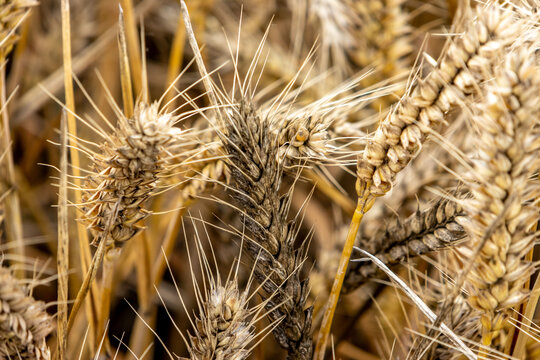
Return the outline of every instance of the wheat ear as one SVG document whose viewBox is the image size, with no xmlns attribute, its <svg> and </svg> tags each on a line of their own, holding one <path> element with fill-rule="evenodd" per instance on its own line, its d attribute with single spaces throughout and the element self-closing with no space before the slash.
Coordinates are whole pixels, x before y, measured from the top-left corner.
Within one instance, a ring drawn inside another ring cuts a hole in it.
<svg viewBox="0 0 540 360">
<path fill-rule="evenodd" d="M 15 31 L 23 20 L 30 8 L 38 5 L 38 1 L 34 0 L 4 0 L 0 5 L 0 56 L 3 60 L 11 50 L 18 39 L 18 36 Z"/>
<path fill-rule="evenodd" d="M 13 275 L 9 269 L 0 265 L 0 358 L 5 359 L 40 360 L 47 360 L 51 359 L 50 351 L 46 343 L 46 337 L 53 329 L 52 320 L 45 310 L 45 303 L 37 301 L 29 295 L 29 290 L 17 279 Z"/>
<path fill-rule="evenodd" d="M 371 239 L 362 240 L 360 246 L 379 258 L 386 265 L 396 264 L 410 257 L 421 255 L 455 245 L 466 237 L 465 231 L 460 223 L 460 218 L 465 215 L 458 203 L 442 198 L 429 208 L 423 211 L 418 210 L 402 223 L 398 220 L 389 224 Z M 370 262 L 355 262 L 350 265 L 345 279 L 343 292 L 351 292 L 378 273 L 378 267 Z"/>
<path fill-rule="evenodd" d="M 302 263 L 302 252 L 294 248 L 296 233 L 294 223 L 287 221 L 290 204 L 290 193 L 280 195 L 280 188 L 283 170 L 283 161 L 279 156 L 278 137 L 271 131 L 269 118 L 261 118 L 252 105 L 243 100 L 238 105 L 234 105 L 228 115 L 229 124 L 223 137 L 224 147 L 229 155 L 228 161 L 236 197 L 243 210 L 245 222 L 253 237 L 252 241 L 246 241 L 245 248 L 256 261 L 254 276 L 262 285 L 263 298 L 267 299 L 271 297 L 266 306 L 271 322 L 282 320 L 276 326 L 273 332 L 279 344 L 288 351 L 288 359 L 310 359 L 312 351 L 311 326 L 311 318 L 312 308 L 307 308 L 305 304 L 308 292 L 307 281 L 300 279 L 300 270 Z"/>
<path fill-rule="evenodd" d="M 76 315 L 106 253 L 115 248 L 121 246 L 143 229 L 138 223 L 150 214 L 143 206 L 145 202 L 152 195 L 160 176 L 164 171 L 166 158 L 169 153 L 168 146 L 179 139 L 181 130 L 173 126 L 178 117 L 168 113 L 159 111 L 159 103 L 148 104 L 140 102 L 136 104 L 133 117 L 127 118 L 117 111 L 119 117 L 116 131 L 101 148 L 102 153 L 90 152 L 95 168 L 94 174 L 90 176 L 83 189 L 83 202 L 81 206 L 84 213 L 82 220 L 90 229 L 94 236 L 93 242 L 98 248 L 76 298 L 67 326 L 67 332 L 71 329 Z"/>
<path fill-rule="evenodd" d="M 477 79 L 485 77 L 487 64 L 498 54 L 498 50 L 512 43 L 519 35 L 520 26 L 511 11 L 496 7 L 480 9 L 477 13 L 477 18 L 470 21 L 464 34 L 455 42 L 451 42 L 439 63 L 423 80 L 419 80 L 410 94 L 403 97 L 395 109 L 381 123 L 358 160 L 357 173 L 357 185 L 358 203 L 343 250 L 331 294 L 328 300 L 317 342 L 316 359 L 322 360 L 329 334 L 333 317 L 358 229 L 363 216 L 373 205 L 375 198 L 386 194 L 391 188 L 396 176 L 418 153 L 428 134 L 444 122 L 445 115 L 462 96 L 473 92 Z"/>
<path fill-rule="evenodd" d="M 176 118 L 170 114 L 159 112 L 158 103 L 148 104 L 139 103 L 132 118 L 121 117 L 115 135 L 102 148 L 102 153 L 95 153 L 93 157 L 95 169 L 86 186 L 83 198 L 84 208 L 84 220 L 94 235 L 93 245 L 97 245 L 105 240 L 107 247 L 121 246 L 143 228 L 137 223 L 150 213 L 143 208 L 144 203 L 152 194 L 160 175 L 164 169 L 164 158 L 168 154 L 167 147 L 177 140 L 181 129 L 172 126 Z"/>
<path fill-rule="evenodd" d="M 365 89 L 375 84 L 395 79 L 400 76 L 408 73 L 410 65 L 408 59 L 413 50 L 411 28 L 408 23 L 408 17 L 403 7 L 404 0 L 348 0 L 350 9 L 354 14 L 354 20 L 353 32 L 355 41 L 353 46 L 348 52 L 349 57 L 356 66 L 361 69 L 375 66 L 378 71 L 373 74 L 362 79 L 361 84 Z M 376 110 L 385 109 L 395 101 L 389 96 L 376 98 L 370 105 Z M 401 92 L 398 96 L 404 94 Z"/>
<path fill-rule="evenodd" d="M 240 292 L 235 281 L 229 281 L 224 285 L 210 282 L 206 301 L 202 304 L 200 316 L 196 321 L 196 334 L 190 337 L 190 351 L 192 359 L 241 360 L 246 359 L 249 355 L 249 344 L 254 338 L 254 327 L 249 321 L 250 312 L 248 306 L 249 294 L 245 292 Z"/>
<path fill-rule="evenodd" d="M 524 46 L 505 56 L 502 66 L 495 71 L 494 79 L 486 85 L 483 101 L 475 106 L 476 115 L 473 120 L 480 130 L 476 143 L 478 151 L 470 181 L 473 198 L 464 204 L 464 209 L 472 220 L 466 225 L 472 239 L 468 249 L 480 249 L 479 253 L 467 278 L 466 285 L 470 292 L 469 303 L 481 313 L 482 343 L 488 345 L 502 346 L 498 338 L 511 308 L 523 302 L 530 293 L 524 286 L 536 268 L 532 262 L 525 260 L 525 256 L 533 246 L 537 235 L 531 228 L 540 219 L 536 203 L 539 195 L 540 187 L 537 178 L 532 179 L 540 164 L 540 104 L 538 97 L 540 90 L 540 72 L 533 46 Z M 493 230 L 488 234 L 487 229 L 493 226 Z"/>
</svg>

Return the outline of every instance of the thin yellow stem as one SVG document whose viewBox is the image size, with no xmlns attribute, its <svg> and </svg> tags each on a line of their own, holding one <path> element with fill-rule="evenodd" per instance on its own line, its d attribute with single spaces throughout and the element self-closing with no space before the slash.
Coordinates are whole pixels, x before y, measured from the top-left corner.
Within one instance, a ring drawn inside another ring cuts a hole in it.
<svg viewBox="0 0 540 360">
<path fill-rule="evenodd" d="M 170 53 L 169 60 L 167 78 L 167 88 L 174 82 L 176 78 L 179 74 L 183 59 L 185 42 L 186 36 L 185 28 L 182 20 L 178 18 L 178 23 Z M 168 103 L 175 95 L 175 91 L 171 90 L 166 94 L 165 103 Z"/>
<path fill-rule="evenodd" d="M 182 223 L 182 217 L 186 209 L 190 204 L 189 200 L 185 202 L 184 207 L 174 212 L 172 221 L 170 222 L 165 235 L 164 240 L 161 246 L 163 251 L 157 251 L 157 258 L 152 266 L 151 277 L 153 286 L 158 287 L 162 280 L 166 267 L 167 259 L 172 252 L 174 248 L 176 238 Z M 141 353 L 150 341 L 151 334 L 145 323 L 151 325 L 155 322 L 156 311 L 150 306 L 151 302 L 147 300 L 147 304 L 141 303 L 137 311 L 140 316 L 136 318 L 133 328 L 134 332 L 129 345 L 130 349 L 136 354 Z M 155 289 L 149 289 L 148 299 L 155 293 Z M 128 355 L 128 359 L 134 359 L 133 355 Z"/>
<path fill-rule="evenodd" d="M 151 258 L 152 250 L 150 249 L 149 238 L 146 232 L 142 232 L 137 241 L 136 247 L 142 256 L 135 261 L 137 273 L 137 291 L 140 303 L 142 308 L 148 308 L 150 299 L 149 295 L 153 292 L 151 281 L 152 277 L 151 270 Z"/>
<path fill-rule="evenodd" d="M 3 134 L 2 139 L 3 145 L 1 150 L 0 148 L 1 153 L 5 153 L 4 158 L 5 165 L 1 167 L 5 174 L 3 180 L 9 182 L 9 187 L 14 191 L 9 191 L 5 199 L 5 222 L 7 238 L 9 242 L 15 243 L 14 254 L 19 261 L 24 261 L 25 255 L 23 239 L 22 222 L 20 211 L 20 204 L 15 173 L 15 169 L 11 147 L 11 141 L 9 121 L 9 117 L 7 108 L 6 97 L 5 58 L 0 57 L 0 81 L 1 95 L 0 103 L 2 122 L 2 128 Z M 14 272 L 15 277 L 24 278 L 24 271 L 19 269 Z"/>
<path fill-rule="evenodd" d="M 65 111 L 61 122 L 62 140 L 60 167 L 60 181 L 58 207 L 58 243 L 57 258 L 58 280 L 58 319 L 57 323 L 58 345 L 57 357 L 61 360 L 65 359 L 66 355 L 67 341 L 67 335 L 66 331 L 68 318 L 68 302 L 69 298 L 68 287 L 69 256 L 68 203 L 67 199 L 68 193 L 68 183 L 67 178 L 68 174 L 67 145 L 68 140 Z"/>
<path fill-rule="evenodd" d="M 105 245 L 106 241 L 102 240 L 93 258 L 80 289 L 77 295 L 71 312 L 68 321 L 67 330 L 68 334 L 72 327 L 76 317 L 81 305 L 89 291 L 92 284 L 97 274 L 98 269 L 102 262 L 106 251 Z"/>
<path fill-rule="evenodd" d="M 119 248 L 108 251 L 104 258 L 103 265 L 102 283 L 101 290 L 102 288 L 99 315 L 97 326 L 96 338 L 100 339 L 104 339 L 104 344 L 102 347 L 101 352 L 110 356 L 110 350 L 111 348 L 106 331 L 106 323 L 110 316 L 110 309 L 114 275 L 115 263 L 119 256 L 121 248 Z"/>
<path fill-rule="evenodd" d="M 354 212 L 347 236 L 333 284 L 332 289 L 326 304 L 321 325 L 317 338 L 316 347 L 313 360 L 323 360 L 332 324 L 334 314 L 336 309 L 347 268 L 351 255 L 360 224 L 365 213 L 371 206 L 374 199 L 366 195 L 358 200 L 357 206 Z"/>
<path fill-rule="evenodd" d="M 137 95 L 141 95 L 142 85 L 142 66 L 140 48 L 138 38 L 137 24 L 134 17 L 133 0 L 121 0 L 121 6 L 122 6 L 125 24 L 125 33 L 129 58 L 131 66 L 131 70 L 133 73 L 133 86 Z"/>
<path fill-rule="evenodd" d="M 80 176 L 80 160 L 77 148 L 77 127 L 74 115 L 75 109 L 72 74 L 71 39 L 70 12 L 69 0 L 61 0 L 62 32 L 63 61 L 65 97 L 67 112 L 67 118 L 68 130 L 71 135 L 69 138 L 70 152 L 74 185 L 78 189 L 81 185 Z M 88 235 L 85 227 L 82 223 L 78 223 L 77 226 L 79 249 L 82 273 L 87 273 L 91 258 Z M 93 299 L 91 296 L 86 306 L 86 312 L 89 323 L 91 335 L 89 341 L 90 346 L 93 346 L 94 342 L 93 334 L 95 329 L 95 324 L 94 320 L 96 317 L 93 304 Z M 75 190 L 74 194 L 75 204 L 82 204 L 81 192 Z M 66 337 L 69 330 L 69 323 L 66 332 Z"/>
<path fill-rule="evenodd" d="M 124 113 L 127 118 L 131 118 L 133 114 L 133 107 L 134 109 L 133 101 L 132 84 L 126 39 L 125 25 L 124 18 L 122 8 L 119 15 L 119 41 L 120 63 L 121 81 L 122 95 L 124 107 Z"/>
</svg>

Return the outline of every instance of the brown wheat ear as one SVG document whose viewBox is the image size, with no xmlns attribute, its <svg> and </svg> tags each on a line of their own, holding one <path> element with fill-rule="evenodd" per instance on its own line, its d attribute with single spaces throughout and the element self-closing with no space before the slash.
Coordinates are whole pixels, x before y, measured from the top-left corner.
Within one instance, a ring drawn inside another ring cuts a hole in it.
<svg viewBox="0 0 540 360">
<path fill-rule="evenodd" d="M 300 271 L 303 260 L 303 252 L 295 249 L 296 230 L 294 222 L 287 219 L 291 200 L 291 193 L 281 194 L 280 189 L 283 173 L 284 160 L 279 157 L 279 140 L 277 134 L 272 131 L 270 119 L 259 115 L 252 104 L 243 99 L 239 104 L 233 106 L 227 116 L 228 125 L 222 138 L 225 149 L 229 155 L 227 159 L 231 174 L 235 196 L 243 211 L 245 224 L 250 231 L 251 240 L 245 242 L 245 248 L 255 261 L 254 277 L 262 284 L 262 298 L 268 300 L 265 307 L 272 322 L 280 321 L 272 332 L 280 345 L 287 350 L 289 359 L 311 359 L 312 350 L 311 323 L 312 309 L 305 306 L 308 292 L 308 281 L 300 279 Z"/>
<path fill-rule="evenodd" d="M 207 299 L 203 302 L 200 316 L 196 321 L 195 335 L 190 336 L 190 351 L 192 359 L 241 360 L 246 359 L 249 355 L 249 345 L 254 337 L 254 325 L 248 320 L 251 314 L 248 305 L 249 293 L 239 291 L 236 281 L 229 281 L 223 285 L 211 281 Z"/>
<path fill-rule="evenodd" d="M 94 235 L 93 245 L 97 245 L 102 241 L 106 241 L 106 247 L 118 246 L 130 239 L 143 228 L 137 223 L 150 213 L 143 208 L 144 202 L 152 195 L 160 175 L 164 169 L 164 158 L 168 154 L 167 146 L 178 140 L 180 129 L 172 126 L 176 118 L 170 114 L 159 112 L 158 102 L 150 105 L 139 103 L 132 118 L 120 118 L 118 127 L 115 134 L 102 148 L 102 153 L 94 153 L 93 157 L 95 169 L 95 174 L 90 177 L 85 189 L 83 200 L 84 206 L 84 220 L 88 225 Z"/>
<path fill-rule="evenodd" d="M 3 58 L 9 53 L 18 39 L 18 35 L 14 32 L 19 25 L 25 14 L 29 11 L 31 7 L 39 5 L 37 0 L 3 0 L 0 4 L 0 57 Z"/>
<path fill-rule="evenodd" d="M 538 97 L 540 90 L 540 68 L 537 63 L 535 46 L 522 45 L 519 49 L 505 56 L 502 66 L 494 71 L 494 78 L 485 85 L 483 101 L 475 106 L 474 122 L 480 131 L 475 143 L 478 152 L 474 159 L 474 171 L 470 175 L 470 186 L 473 197 L 463 205 L 471 220 L 466 225 L 471 238 L 470 245 L 461 249 L 465 257 L 470 259 L 479 250 L 472 269 L 468 275 L 466 285 L 470 293 L 469 302 L 481 315 L 482 343 L 486 345 L 503 346 L 500 335 L 511 308 L 523 302 L 529 295 L 529 290 L 524 285 L 536 269 L 533 262 L 526 260 L 525 255 L 531 250 L 538 235 L 533 226 L 539 221 L 538 206 L 540 187 L 537 174 L 540 163 L 540 103 Z"/>
<path fill-rule="evenodd" d="M 46 343 L 46 337 L 53 330 L 52 319 L 45 310 L 45 304 L 40 301 L 36 301 L 33 297 L 29 295 L 29 290 L 17 279 L 12 274 L 9 268 L 0 266 L 0 359 L 45 360 L 51 359 L 50 351 Z"/>
<path fill-rule="evenodd" d="M 393 80 L 409 72 L 410 56 L 413 50 L 411 28 L 408 22 L 408 16 L 403 6 L 404 0 L 373 0 L 369 1 L 355 0 L 348 0 L 355 19 L 353 30 L 355 40 L 354 45 L 348 52 L 351 61 L 360 69 L 376 66 L 377 72 L 362 79 L 361 85 L 365 88 L 384 81 Z M 384 110 L 395 101 L 389 96 L 374 99 L 371 105 L 377 111 Z M 404 94 L 401 92 L 398 96 Z"/>
<path fill-rule="evenodd" d="M 465 238 L 466 234 L 459 220 L 465 215 L 460 205 L 453 201 L 446 199 L 441 199 L 424 211 L 418 210 L 403 222 L 396 220 L 381 230 L 371 240 L 363 239 L 360 246 L 376 256 L 386 265 L 393 265 L 414 256 L 421 255 L 455 245 Z M 348 272 L 345 278 L 343 292 L 351 292 L 378 273 L 378 267 L 371 262 L 355 262 L 349 266 Z"/>
</svg>

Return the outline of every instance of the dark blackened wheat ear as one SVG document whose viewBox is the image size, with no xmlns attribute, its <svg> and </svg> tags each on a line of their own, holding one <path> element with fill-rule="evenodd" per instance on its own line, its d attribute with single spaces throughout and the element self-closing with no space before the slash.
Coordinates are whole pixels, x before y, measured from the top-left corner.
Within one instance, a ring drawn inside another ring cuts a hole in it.
<svg viewBox="0 0 540 360">
<path fill-rule="evenodd" d="M 270 120 L 259 115 L 253 105 L 243 99 L 239 104 L 233 104 L 226 118 L 228 125 L 225 129 L 223 136 L 224 147 L 227 152 L 234 196 L 243 211 L 245 223 L 250 232 L 251 240 L 246 242 L 245 247 L 249 254 L 256 260 L 254 274 L 256 279 L 263 284 L 262 289 L 263 298 L 273 297 L 267 304 L 270 321 L 279 321 L 273 332 L 280 345 L 288 351 L 288 359 L 310 359 L 312 351 L 311 324 L 311 309 L 305 306 L 308 291 L 307 280 L 302 280 L 300 271 L 303 260 L 303 251 L 295 249 L 296 229 L 294 221 L 288 221 L 291 196 L 290 192 L 282 194 L 280 190 L 283 171 L 284 159 L 279 156 L 279 140 L 276 133 L 271 131 Z"/>
<path fill-rule="evenodd" d="M 311 359 L 312 349 L 311 327 L 312 309 L 305 306 L 308 290 L 308 281 L 300 279 L 300 271 L 303 260 L 303 250 L 295 250 L 296 230 L 294 221 L 287 221 L 291 199 L 290 191 L 282 195 L 280 191 L 284 162 L 279 156 L 279 141 L 276 133 L 272 131 L 270 117 L 260 115 L 248 95 L 253 73 L 248 71 L 245 82 L 237 84 L 241 94 L 240 101 L 233 100 L 223 93 L 219 93 L 220 101 L 218 101 L 218 91 L 209 78 L 192 29 L 186 4 L 180 1 L 189 40 L 211 101 L 215 109 L 216 121 L 230 173 L 232 183 L 230 187 L 242 210 L 246 226 L 250 234 L 250 240 L 245 243 L 245 248 L 255 261 L 254 276 L 261 285 L 261 295 L 267 302 L 265 306 L 271 322 L 279 322 L 274 329 L 273 333 L 280 346 L 287 349 L 289 359 Z M 255 53 L 254 63 L 260 58 L 260 53 Z"/>
</svg>

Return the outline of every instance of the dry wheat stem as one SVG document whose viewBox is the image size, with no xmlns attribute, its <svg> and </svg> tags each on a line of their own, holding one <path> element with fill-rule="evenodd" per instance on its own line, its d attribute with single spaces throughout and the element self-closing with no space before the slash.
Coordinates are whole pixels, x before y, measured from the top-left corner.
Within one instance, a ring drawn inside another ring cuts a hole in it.
<svg viewBox="0 0 540 360">
<path fill-rule="evenodd" d="M 69 220 L 68 211 L 68 189 L 67 185 L 68 167 L 67 151 L 68 137 L 66 113 L 64 112 L 61 122 L 61 141 L 62 145 L 61 149 L 60 172 L 60 182 L 58 206 L 58 241 L 57 260 L 58 282 L 58 319 L 57 323 L 58 345 L 57 350 L 59 359 L 64 360 L 66 355 L 67 341 L 67 334 L 66 330 L 68 318 L 68 307 L 69 291 L 68 282 L 69 260 L 69 233 L 68 224 Z"/>
<path fill-rule="evenodd" d="M 7 106 L 6 59 L 18 39 L 16 32 L 17 28 L 28 14 L 30 8 L 37 5 L 37 1 L 27 0 L 18 0 L 16 1 L 3 1 L 0 5 L 0 92 L 0 109 L 2 121 L 2 125 L 0 129 L 1 136 L 0 143 L 0 152 L 5 153 L 5 155 L 0 167 L 5 174 L 10 187 L 16 188 L 16 183 L 15 168 L 13 159 L 8 109 Z M 19 196 L 17 191 L 11 191 L 7 196 L 5 201 L 6 233 L 8 240 L 13 242 L 18 246 L 14 249 L 14 253 L 22 257 L 26 256 L 23 241 L 23 232 Z M 25 275 L 21 271 L 17 270 L 16 274 L 19 278 Z"/>
<path fill-rule="evenodd" d="M 72 72 L 73 74 L 71 47 L 71 31 L 70 4 L 69 0 L 61 0 L 61 7 L 62 37 L 62 45 L 63 65 L 58 74 L 63 74 L 64 89 L 66 102 L 65 106 L 67 119 L 68 131 L 70 135 L 69 140 L 72 174 L 74 178 L 75 187 L 80 188 L 81 183 L 80 176 L 80 159 L 79 152 L 77 148 L 77 125 L 74 114 L 75 109 Z M 87 273 L 91 261 L 91 255 L 89 245 L 88 233 L 82 223 L 77 223 L 78 245 L 78 252 L 82 273 Z M 87 319 L 91 330 L 89 344 L 94 349 L 95 341 L 94 332 L 97 315 L 96 313 L 95 298 L 98 288 L 94 286 L 92 290 L 92 295 L 85 304 L 85 310 Z M 80 191 L 74 191 L 74 199 L 75 203 L 81 203 L 82 197 Z M 70 327 L 67 324 L 65 329 L 66 337 Z"/>
</svg>

